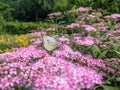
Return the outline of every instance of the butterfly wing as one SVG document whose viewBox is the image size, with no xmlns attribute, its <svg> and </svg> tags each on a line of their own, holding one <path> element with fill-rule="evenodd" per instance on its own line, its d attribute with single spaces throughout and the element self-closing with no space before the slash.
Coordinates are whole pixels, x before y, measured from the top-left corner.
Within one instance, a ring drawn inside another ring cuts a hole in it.
<svg viewBox="0 0 120 90">
<path fill-rule="evenodd" d="M 57 42 L 55 38 L 48 36 L 44 36 L 43 38 L 44 42 Z"/>
<path fill-rule="evenodd" d="M 45 49 L 49 51 L 53 51 L 55 49 L 59 46 L 58 43 L 48 42 L 46 43 L 44 43 L 44 45 Z"/>
<path fill-rule="evenodd" d="M 44 41 L 44 45 L 45 49 L 49 51 L 53 51 L 55 49 L 60 45 L 56 40 L 55 38 L 49 36 L 45 36 L 43 37 Z"/>
</svg>

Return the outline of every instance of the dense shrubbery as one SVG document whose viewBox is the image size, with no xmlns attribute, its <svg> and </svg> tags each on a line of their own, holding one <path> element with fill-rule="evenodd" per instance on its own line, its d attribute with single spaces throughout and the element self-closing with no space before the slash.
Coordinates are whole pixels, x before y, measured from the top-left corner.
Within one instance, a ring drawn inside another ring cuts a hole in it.
<svg viewBox="0 0 120 90">
<path fill-rule="evenodd" d="M 0 1 L 0 13 L 5 20 L 10 21 L 8 20 L 13 20 L 12 13 L 11 13 L 13 10 L 9 5 Z"/>
<path fill-rule="evenodd" d="M 38 21 L 42 19 L 42 20 L 46 18 L 48 13 L 61 10 L 62 11 L 66 10 L 68 2 L 68 0 L 14 0 L 16 1 L 12 0 L 3 0 L 3 2 L 5 2 L 9 4 L 13 9 L 14 7 L 13 16 L 14 18 L 19 20 L 20 21 Z"/>
<path fill-rule="evenodd" d="M 9 48 L 12 46 L 17 47 L 14 52 L 9 52 L 0 54 L 0 89 L 6 89 L 11 88 L 23 90 L 29 89 L 34 90 L 40 90 L 44 89 L 53 90 L 80 90 L 78 89 L 85 90 L 119 90 L 120 88 L 120 40 L 120 14 L 116 14 L 106 15 L 104 10 L 94 10 L 91 8 L 85 8 L 81 7 L 71 11 L 66 12 L 62 18 L 63 13 L 58 12 L 49 14 L 52 25 L 48 28 L 39 27 L 39 32 L 33 32 L 26 35 L 12 37 L 10 40 L 10 37 L 5 39 L 4 35 L 1 38 L 1 51 L 6 52 L 7 51 L 4 47 Z M 56 43 L 59 43 L 59 46 L 52 51 L 46 51 L 49 49 L 46 47 L 55 47 Z M 19 42 L 12 42 L 13 38 L 17 38 L 15 39 Z M 47 35 L 52 37 L 45 38 Z M 65 17 L 70 18 L 65 20 Z M 62 21 L 65 24 L 61 24 Z M 56 36 L 56 39 L 52 38 Z M 23 46 L 20 48 L 18 47 Z M 71 14 L 72 11 L 72 16 Z"/>
<path fill-rule="evenodd" d="M 118 90 L 120 89 L 120 42 L 120 14 L 114 14 L 113 12 L 120 12 L 119 4 L 120 0 L 0 0 L 6 3 L 0 2 L 0 5 L 0 40 L 0 89 L 31 90 L 77 90 Z M 11 11 L 14 10 L 13 14 L 15 19 L 22 21 L 39 21 L 42 17 L 46 18 L 47 14 L 50 12 L 59 11 L 57 12 L 48 14 L 50 20 L 46 19 L 47 23 L 39 22 L 34 23 L 32 22 L 20 22 L 11 18 Z M 55 49 L 52 51 L 46 51 L 51 47 Z M 75 9 L 80 6 L 85 6 L 86 8 L 82 7 Z M 46 39 L 45 36 L 52 36 Z M 106 10 L 98 9 L 99 7 Z M 5 34 L 1 35 L 2 31 Z M 6 34 L 6 33 L 13 34 L 11 35 Z M 14 34 L 21 34 L 19 35 L 12 35 Z M 57 42 L 57 47 L 55 46 Z M 87 7 L 91 6 L 92 8 Z M 11 9 L 11 7 L 15 9 Z M 51 22 L 51 24 L 47 22 Z"/>
<path fill-rule="evenodd" d="M 119 13 L 120 11 L 120 0 L 3 0 L 3 2 L 7 3 L 6 8 L 8 9 L 4 10 L 9 12 L 9 14 L 6 14 L 8 15 L 10 15 L 10 13 L 9 11 L 12 10 L 8 8 L 9 6 L 7 4 L 9 4 L 14 10 L 12 13 L 13 13 L 13 17 L 16 19 L 20 20 L 21 21 L 38 21 L 42 19 L 45 19 L 46 18 L 48 13 L 58 11 L 64 11 L 62 12 L 69 10 L 73 8 L 78 8 L 80 6 L 88 7 L 92 7 L 92 8 L 96 9 L 100 8 L 106 10 L 111 13 Z M 2 4 L 1 8 L 3 6 Z M 6 16 L 5 14 L 5 18 Z"/>
<path fill-rule="evenodd" d="M 0 13 L 0 30 L 1 30 L 5 22 L 5 20 L 4 20 L 2 15 Z"/>
<path fill-rule="evenodd" d="M 111 13 L 120 13 L 120 3 L 119 5 L 120 1 L 120 0 L 67 0 L 70 1 L 71 5 L 77 7 L 82 6 L 87 7 L 91 7 L 95 9 L 101 8 L 102 9 L 109 11 Z"/>
<path fill-rule="evenodd" d="M 25 34 L 31 31 L 31 30 L 35 30 L 38 29 L 36 28 L 40 26 L 44 27 L 48 27 L 50 25 L 47 23 L 43 23 L 39 22 L 41 23 L 26 22 L 6 22 L 4 25 L 2 30 L 1 31 L 6 33 L 13 34 Z"/>
</svg>

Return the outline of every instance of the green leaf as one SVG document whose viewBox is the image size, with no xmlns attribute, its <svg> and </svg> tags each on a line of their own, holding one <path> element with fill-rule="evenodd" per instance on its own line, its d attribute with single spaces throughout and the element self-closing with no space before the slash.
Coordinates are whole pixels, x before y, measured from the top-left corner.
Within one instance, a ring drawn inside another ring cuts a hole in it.
<svg viewBox="0 0 120 90">
<path fill-rule="evenodd" d="M 120 87 L 116 87 L 104 85 L 101 86 L 106 90 L 120 90 Z"/>
<path fill-rule="evenodd" d="M 101 53 L 100 48 L 96 45 L 94 43 L 93 47 L 93 51 L 94 50 L 98 52 Z"/>
<path fill-rule="evenodd" d="M 105 57 L 108 51 L 109 50 L 106 50 L 102 52 L 99 56 L 99 58 L 101 58 Z"/>
<path fill-rule="evenodd" d="M 120 52 L 119 52 L 115 50 L 112 50 L 115 52 L 120 55 Z"/>
</svg>

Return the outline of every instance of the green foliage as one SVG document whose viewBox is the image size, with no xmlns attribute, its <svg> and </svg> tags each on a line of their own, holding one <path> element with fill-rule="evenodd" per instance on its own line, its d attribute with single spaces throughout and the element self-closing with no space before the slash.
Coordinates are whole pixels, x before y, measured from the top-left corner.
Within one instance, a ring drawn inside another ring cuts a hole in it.
<svg viewBox="0 0 120 90">
<path fill-rule="evenodd" d="M 13 18 L 11 14 L 11 13 L 13 10 L 9 5 L 0 1 L 0 13 L 3 17 L 4 19 L 8 21 L 9 20 L 13 20 Z"/>
<path fill-rule="evenodd" d="M 70 0 L 3 0 L 4 2 L 9 4 L 11 7 L 15 9 L 13 13 L 14 18 L 20 21 L 38 21 L 47 17 L 47 14 L 52 12 L 59 11 L 64 11 L 68 9 L 69 8 L 68 5 L 69 7 L 68 2 Z"/>
<path fill-rule="evenodd" d="M 69 11 L 64 12 L 64 17 L 65 15 L 64 20 L 69 24 L 75 21 L 75 20 L 78 16 L 79 15 L 73 7 L 73 10 L 72 10 L 68 12 Z"/>
<path fill-rule="evenodd" d="M 10 45 L 12 44 L 8 44 L 0 43 L 0 50 L 5 50 L 6 48 L 9 49 L 14 46 Z"/>
<path fill-rule="evenodd" d="M 2 15 L 0 13 L 0 30 L 1 30 L 5 22 Z"/>
<path fill-rule="evenodd" d="M 0 13 L 0 31 L 2 31 L 3 27 L 5 23 L 5 21 L 2 15 Z M 2 32 L 0 32 L 1 35 Z"/>
<path fill-rule="evenodd" d="M 59 11 L 66 12 L 66 11 L 71 9 L 72 8 L 77 8 L 81 6 L 86 7 L 92 7 L 94 9 L 102 8 L 103 9 L 109 11 L 107 12 L 116 13 L 120 13 L 120 0 L 0 0 L 3 2 L 0 2 L 0 14 L 2 11 L 2 14 L 6 20 L 10 20 L 12 19 L 11 14 L 11 10 L 12 12 L 14 8 L 14 12 L 12 14 L 14 18 L 20 21 L 38 21 L 42 20 L 46 18 L 48 13 Z M 6 3 L 3 3 L 4 2 Z"/>
<path fill-rule="evenodd" d="M 46 17 L 52 7 L 54 3 L 54 0 L 15 0 L 17 1 L 9 2 L 9 3 L 11 7 L 15 9 L 15 11 L 13 13 L 14 18 L 19 20 L 22 21 L 36 21 L 40 20 L 41 17 L 42 19 Z"/>
<path fill-rule="evenodd" d="M 120 90 L 120 87 L 115 87 L 104 85 L 101 86 L 106 90 Z"/>
<path fill-rule="evenodd" d="M 70 8 L 69 7 L 68 3 L 69 5 L 68 1 L 70 0 L 53 0 L 55 1 L 54 8 L 53 6 L 52 11 L 65 11 Z"/>
<path fill-rule="evenodd" d="M 46 23 L 39 23 L 25 22 L 8 22 L 3 26 L 3 30 L 1 31 L 11 34 L 25 34 L 31 31 L 32 30 L 36 30 L 38 26 L 48 27 L 50 25 Z"/>
<path fill-rule="evenodd" d="M 96 9 L 100 8 L 108 11 L 112 13 L 120 13 L 120 3 L 119 5 L 120 1 L 120 0 L 70 0 L 69 3 L 73 6 L 78 7 L 82 6 L 87 7 L 93 7 L 91 8 Z"/>
</svg>

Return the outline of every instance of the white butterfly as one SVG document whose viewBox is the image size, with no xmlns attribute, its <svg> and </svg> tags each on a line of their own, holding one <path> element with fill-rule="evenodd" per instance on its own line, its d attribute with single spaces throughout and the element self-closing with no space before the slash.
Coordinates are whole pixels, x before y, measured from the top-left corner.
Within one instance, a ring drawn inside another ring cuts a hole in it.
<svg viewBox="0 0 120 90">
<path fill-rule="evenodd" d="M 58 42 L 57 41 L 54 37 L 47 36 L 43 36 L 44 46 L 46 50 L 51 51 L 52 51 L 58 47 L 59 47 L 60 43 Z"/>
</svg>

